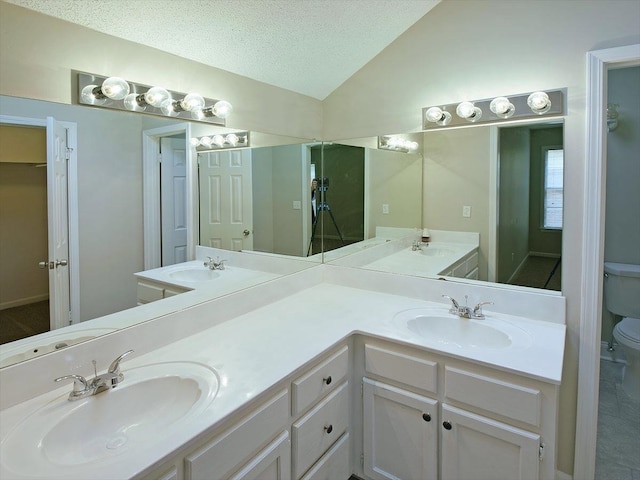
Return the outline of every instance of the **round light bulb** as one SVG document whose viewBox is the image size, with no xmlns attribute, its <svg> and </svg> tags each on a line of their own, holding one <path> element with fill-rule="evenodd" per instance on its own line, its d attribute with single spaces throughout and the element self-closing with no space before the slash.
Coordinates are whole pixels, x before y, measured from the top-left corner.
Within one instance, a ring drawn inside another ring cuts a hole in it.
<svg viewBox="0 0 640 480">
<path fill-rule="evenodd" d="M 437 122 L 443 115 L 443 110 L 438 107 L 432 107 L 427 110 L 425 115 L 426 119 L 430 122 Z"/>
<path fill-rule="evenodd" d="M 134 93 L 130 93 L 124 97 L 123 103 L 125 108 L 132 111 L 142 111 L 146 110 L 146 104 L 141 105 L 138 102 L 138 94 Z"/>
<path fill-rule="evenodd" d="M 513 104 L 505 97 L 496 97 L 490 104 L 490 110 L 497 116 L 501 118 L 510 118 L 515 112 L 515 108 Z"/>
<path fill-rule="evenodd" d="M 81 99 L 82 103 L 93 105 L 101 105 L 106 104 L 107 98 L 103 97 L 97 97 L 94 92 L 101 90 L 97 85 L 87 85 L 82 89 L 81 94 Z"/>
<path fill-rule="evenodd" d="M 238 142 L 239 138 L 236 134 L 231 133 L 231 134 L 226 135 L 226 142 L 230 144 L 232 146 L 236 146 Z"/>
<path fill-rule="evenodd" d="M 170 98 L 166 100 L 160 105 L 160 108 L 163 114 L 169 116 L 174 117 L 178 115 L 179 111 L 174 108 L 174 104 L 173 100 Z"/>
<path fill-rule="evenodd" d="M 180 103 L 182 108 L 186 111 L 199 110 L 204 109 L 205 102 L 204 98 L 200 95 L 196 93 L 190 93 L 184 97 Z"/>
<path fill-rule="evenodd" d="M 144 98 L 146 103 L 154 107 L 160 107 L 166 101 L 171 99 L 170 93 L 165 89 L 161 87 L 152 87 L 144 94 Z"/>
<path fill-rule="evenodd" d="M 407 145 L 407 147 L 410 151 L 414 151 L 418 149 L 419 147 L 419 146 L 418 142 L 414 141 L 409 141 Z"/>
<path fill-rule="evenodd" d="M 216 116 L 223 119 L 227 117 L 231 112 L 232 114 L 233 109 L 232 105 L 226 101 L 223 100 L 216 102 L 212 108 L 212 113 Z"/>
<path fill-rule="evenodd" d="M 223 136 L 219 134 L 212 136 L 212 143 L 218 146 L 219 147 L 223 147 L 225 142 L 225 140 Z"/>
<path fill-rule="evenodd" d="M 203 120 L 205 117 L 205 115 L 202 108 L 196 108 L 191 110 L 191 117 L 195 120 Z"/>
<path fill-rule="evenodd" d="M 191 137 L 190 140 L 190 144 L 192 147 L 196 147 L 200 145 L 200 140 L 196 137 Z"/>
<path fill-rule="evenodd" d="M 200 139 L 200 143 L 202 146 L 209 147 L 213 144 L 213 141 L 211 137 L 205 136 Z"/>
<path fill-rule="evenodd" d="M 123 79 L 119 77 L 109 77 L 102 83 L 101 90 L 103 94 L 109 98 L 116 100 L 121 100 L 125 98 L 130 92 L 130 87 L 128 83 Z"/>
<path fill-rule="evenodd" d="M 456 112 L 459 117 L 466 119 L 474 115 L 475 111 L 475 105 L 471 102 L 466 101 L 459 104 L 456 109 Z"/>
<path fill-rule="evenodd" d="M 549 111 L 551 107 L 551 102 L 547 93 L 545 92 L 533 92 L 527 99 L 527 104 L 531 109 L 535 113 L 541 115 Z"/>
</svg>

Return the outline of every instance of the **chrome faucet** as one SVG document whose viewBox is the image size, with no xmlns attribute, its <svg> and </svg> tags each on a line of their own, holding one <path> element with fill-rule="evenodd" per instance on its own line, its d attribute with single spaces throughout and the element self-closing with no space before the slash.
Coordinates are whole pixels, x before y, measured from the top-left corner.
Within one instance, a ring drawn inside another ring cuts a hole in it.
<svg viewBox="0 0 640 480">
<path fill-rule="evenodd" d="M 222 260 L 218 257 L 214 261 L 211 256 L 207 256 L 208 260 L 204 262 L 204 266 L 209 268 L 211 270 L 223 270 L 225 269 L 224 262 L 227 260 Z"/>
<path fill-rule="evenodd" d="M 99 375 L 95 372 L 96 364 L 95 359 L 93 361 L 95 376 L 90 382 L 82 376 L 73 374 L 60 377 L 53 381 L 58 382 L 69 379 L 74 379 L 73 389 L 68 398 L 69 401 L 75 401 L 90 396 L 96 395 L 104 391 L 114 388 L 124 380 L 124 375 L 120 369 L 120 363 L 122 359 L 133 352 L 133 350 L 129 350 L 118 357 L 111 363 L 106 373 Z"/>
<path fill-rule="evenodd" d="M 485 318 L 485 317 L 482 311 L 482 306 L 484 305 L 493 304 L 493 302 L 480 302 L 472 308 L 466 305 L 468 298 L 465 294 L 465 305 L 461 306 L 455 299 L 447 295 L 442 295 L 442 297 L 447 299 L 451 301 L 451 307 L 449 311 L 450 313 L 455 314 L 462 318 L 475 319 L 481 319 Z"/>
</svg>

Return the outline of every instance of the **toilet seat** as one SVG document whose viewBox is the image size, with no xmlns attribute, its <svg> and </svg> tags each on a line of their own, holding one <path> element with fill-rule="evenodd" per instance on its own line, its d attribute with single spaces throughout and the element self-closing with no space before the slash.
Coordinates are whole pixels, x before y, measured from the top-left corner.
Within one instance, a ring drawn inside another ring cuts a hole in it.
<svg viewBox="0 0 640 480">
<path fill-rule="evenodd" d="M 625 317 L 614 327 L 614 333 L 617 333 L 618 338 L 616 339 L 621 343 L 625 343 L 634 348 L 640 348 L 640 319 Z"/>
</svg>

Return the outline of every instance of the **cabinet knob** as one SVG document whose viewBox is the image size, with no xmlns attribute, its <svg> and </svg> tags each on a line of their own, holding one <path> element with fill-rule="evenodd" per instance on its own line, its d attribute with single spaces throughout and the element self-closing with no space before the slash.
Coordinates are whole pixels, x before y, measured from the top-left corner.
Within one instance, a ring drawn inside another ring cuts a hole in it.
<svg viewBox="0 0 640 480">
<path fill-rule="evenodd" d="M 329 377 L 323 378 L 323 380 L 326 385 L 330 385 L 332 382 L 332 378 L 331 376 L 327 376 Z"/>
<path fill-rule="evenodd" d="M 450 422 L 446 421 L 443 422 L 443 427 L 447 430 L 451 430 L 452 428 L 452 424 Z"/>
<path fill-rule="evenodd" d="M 331 433 L 333 429 L 332 425 L 327 425 L 329 426 L 325 426 L 324 429 L 328 435 L 329 434 Z"/>
<path fill-rule="evenodd" d="M 430 422 L 431 420 L 431 415 L 428 413 L 423 413 L 422 416 L 423 420 L 427 422 Z"/>
</svg>

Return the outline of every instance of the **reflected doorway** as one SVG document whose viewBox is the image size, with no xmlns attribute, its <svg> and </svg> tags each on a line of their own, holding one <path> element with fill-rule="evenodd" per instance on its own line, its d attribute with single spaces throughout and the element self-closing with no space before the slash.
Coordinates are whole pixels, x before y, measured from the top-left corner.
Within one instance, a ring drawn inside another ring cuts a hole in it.
<svg viewBox="0 0 640 480">
<path fill-rule="evenodd" d="M 535 124 L 524 126 L 502 127 L 498 128 L 498 179 L 496 281 L 500 283 L 561 291 L 563 204 L 563 173 L 564 167 L 563 124 Z"/>
</svg>

